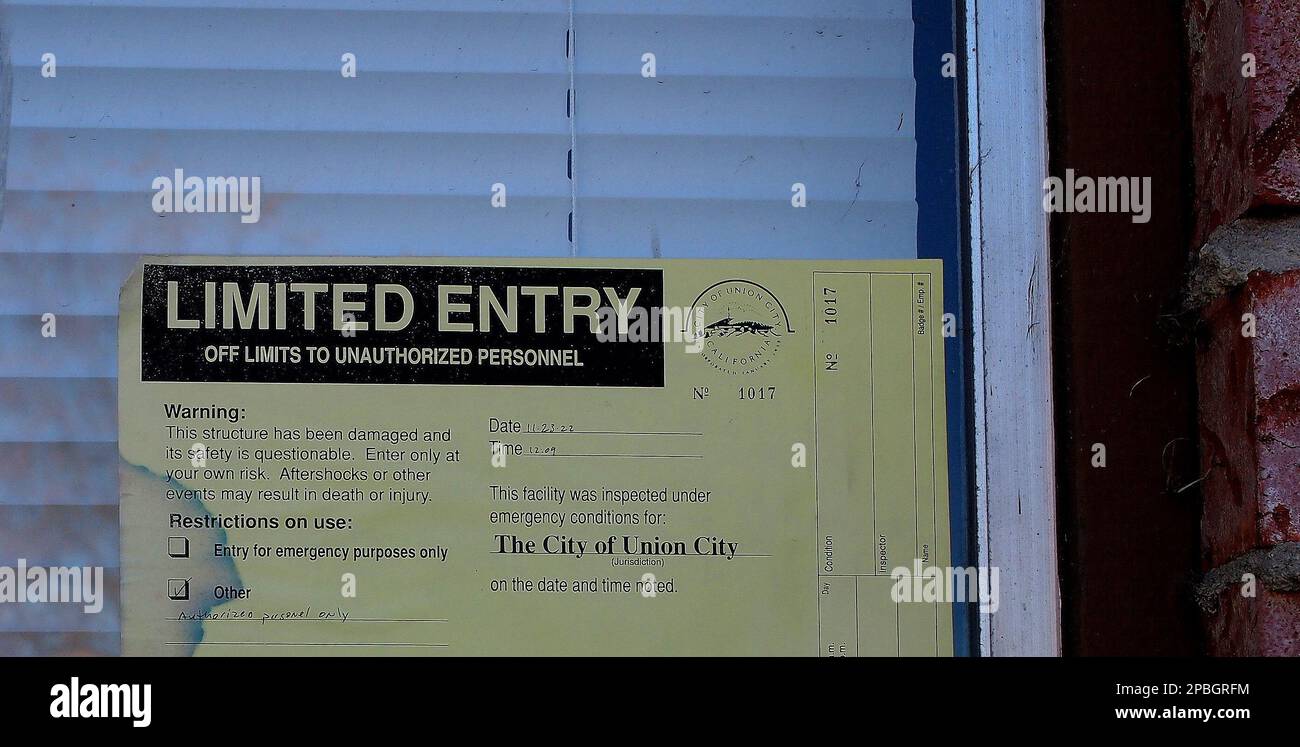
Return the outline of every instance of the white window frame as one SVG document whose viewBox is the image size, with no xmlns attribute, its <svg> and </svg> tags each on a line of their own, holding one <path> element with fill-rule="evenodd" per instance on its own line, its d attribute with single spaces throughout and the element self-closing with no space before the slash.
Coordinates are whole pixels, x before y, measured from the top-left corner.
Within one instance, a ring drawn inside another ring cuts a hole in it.
<svg viewBox="0 0 1300 747">
<path fill-rule="evenodd" d="M 1003 0 L 965 0 L 967 139 L 969 165 L 974 392 L 975 512 L 979 564 L 999 569 L 999 607 L 994 614 L 979 613 L 980 653 L 985 656 L 1060 656 L 1061 622 L 1056 510 L 1048 218 L 1042 207 L 1042 186 L 1047 175 L 1046 95 L 1042 0 L 1014 3 Z"/>
</svg>

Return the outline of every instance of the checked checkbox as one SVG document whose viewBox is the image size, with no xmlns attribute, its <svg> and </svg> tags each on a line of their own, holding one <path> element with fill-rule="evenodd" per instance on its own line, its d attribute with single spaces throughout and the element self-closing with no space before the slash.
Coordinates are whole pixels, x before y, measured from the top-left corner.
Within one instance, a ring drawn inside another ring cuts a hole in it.
<svg viewBox="0 0 1300 747">
<path fill-rule="evenodd" d="M 190 579 L 168 579 L 167 584 L 167 589 L 168 599 L 175 601 L 185 601 L 189 599 Z"/>
</svg>

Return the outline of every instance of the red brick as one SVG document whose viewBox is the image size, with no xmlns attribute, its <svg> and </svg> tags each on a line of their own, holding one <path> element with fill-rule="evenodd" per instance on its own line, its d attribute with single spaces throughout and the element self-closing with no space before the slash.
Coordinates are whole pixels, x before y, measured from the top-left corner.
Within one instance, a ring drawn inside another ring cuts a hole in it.
<svg viewBox="0 0 1300 747">
<path fill-rule="evenodd" d="M 1254 136 L 1253 155 L 1256 189 L 1255 204 L 1300 206 L 1300 68 L 1300 46 L 1295 43 L 1296 28 L 1300 26 L 1300 4 L 1292 0 L 1245 0 L 1246 50 L 1256 55 L 1257 75 L 1250 82 L 1250 109 Z"/>
<path fill-rule="evenodd" d="M 1203 487 L 1204 507 L 1202 534 L 1206 570 L 1253 549 L 1300 539 L 1300 270 L 1278 275 L 1255 273 L 1241 289 L 1214 302 L 1205 313 L 1209 331 L 1198 346 L 1197 373 L 1200 404 L 1202 464 L 1208 473 Z M 1257 337 L 1243 337 L 1243 314 L 1254 313 Z"/>
<path fill-rule="evenodd" d="M 1190 100 L 1195 154 L 1196 216 L 1194 243 L 1201 244 L 1220 226 L 1231 222 L 1248 209 L 1255 194 L 1254 173 L 1251 158 L 1253 123 L 1247 80 L 1242 74 L 1242 56 L 1246 50 L 1245 13 L 1242 0 L 1199 0 L 1186 4 L 1184 11 L 1189 43 Z"/>
<path fill-rule="evenodd" d="M 1268 129 L 1282 116 L 1287 99 L 1300 83 L 1300 48 L 1295 43 L 1296 26 L 1300 23 L 1300 6 L 1293 0 L 1247 0 L 1245 7 L 1246 28 L 1249 37 L 1248 50 L 1256 55 L 1258 65 L 1257 76 L 1252 83 L 1251 111 L 1260 132 Z"/>
<path fill-rule="evenodd" d="M 1300 657 L 1300 593 L 1274 592 L 1262 586 L 1256 586 L 1256 596 L 1252 598 L 1242 597 L 1240 585 L 1234 585 L 1220 594 L 1218 611 L 1209 621 L 1209 652 L 1216 656 L 1261 656 Z"/>
<path fill-rule="evenodd" d="M 1190 103 L 1195 151 L 1196 215 L 1194 242 L 1199 245 L 1218 227 L 1231 222 L 1253 206 L 1300 206 L 1300 45 L 1295 43 L 1296 28 L 1300 28 L 1300 4 L 1293 0 L 1194 0 L 1184 6 L 1189 46 Z M 1242 55 L 1248 52 L 1255 56 L 1255 78 L 1244 78 Z"/>
</svg>

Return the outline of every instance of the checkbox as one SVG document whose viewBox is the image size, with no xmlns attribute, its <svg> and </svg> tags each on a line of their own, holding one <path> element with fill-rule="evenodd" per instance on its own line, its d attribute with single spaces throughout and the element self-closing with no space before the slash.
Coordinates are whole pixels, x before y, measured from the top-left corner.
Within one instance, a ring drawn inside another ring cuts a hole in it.
<svg viewBox="0 0 1300 747">
<path fill-rule="evenodd" d="M 190 579 L 168 579 L 167 584 L 167 589 L 168 599 L 175 601 L 185 601 L 189 599 L 189 589 Z"/>
<path fill-rule="evenodd" d="M 173 558 L 189 558 L 189 542 L 187 537 L 180 536 L 178 537 L 167 537 L 167 551 L 169 556 Z"/>
</svg>

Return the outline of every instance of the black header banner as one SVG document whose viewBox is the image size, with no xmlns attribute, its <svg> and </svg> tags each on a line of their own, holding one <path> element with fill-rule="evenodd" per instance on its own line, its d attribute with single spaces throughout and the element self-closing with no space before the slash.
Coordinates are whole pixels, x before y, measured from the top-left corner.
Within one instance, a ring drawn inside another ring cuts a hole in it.
<svg viewBox="0 0 1300 747">
<path fill-rule="evenodd" d="M 150 265 L 144 267 L 142 309 L 142 371 L 143 381 L 198 382 L 352 383 L 657 387 L 664 386 L 664 349 L 658 332 L 651 337 L 619 334 L 618 320 L 643 314 L 656 320 L 663 305 L 663 272 L 657 269 L 474 266 L 346 265 Z"/>
</svg>

